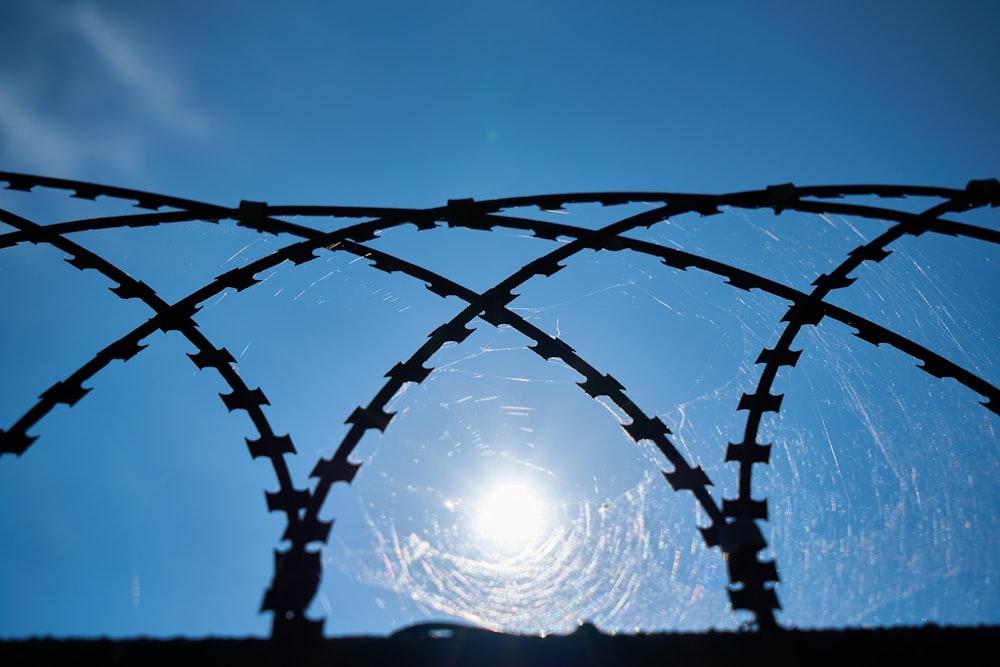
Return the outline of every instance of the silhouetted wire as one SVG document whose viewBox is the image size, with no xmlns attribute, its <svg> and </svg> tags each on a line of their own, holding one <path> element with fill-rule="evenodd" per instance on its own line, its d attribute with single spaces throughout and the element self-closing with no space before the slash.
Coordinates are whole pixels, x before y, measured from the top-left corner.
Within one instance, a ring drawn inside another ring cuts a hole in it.
<svg viewBox="0 0 1000 667">
<path fill-rule="evenodd" d="M 710 521 L 700 529 L 707 547 L 719 546 L 726 555 L 732 607 L 752 611 L 758 628 L 777 629 L 776 563 L 757 557 L 768 545 L 756 521 L 768 519 L 767 501 L 752 497 L 753 465 L 769 463 L 770 445 L 756 442 L 763 414 L 780 411 L 782 396 L 769 393 L 781 368 L 795 365 L 802 351 L 791 349 L 799 331 L 828 317 L 854 328 L 856 336 L 876 346 L 885 342 L 922 363 L 918 367 L 937 378 L 951 377 L 985 398 L 984 407 L 1000 414 L 1000 391 L 983 378 L 905 337 L 825 300 L 832 291 L 849 287 L 856 280 L 848 275 L 864 263 L 879 263 L 892 252 L 885 247 L 905 236 L 930 232 L 1000 243 L 1000 231 L 942 219 L 941 214 L 1000 204 L 1000 181 L 970 181 L 965 190 L 901 186 L 826 186 L 799 188 L 789 184 L 724 195 L 648 193 L 559 194 L 480 201 L 460 199 L 433 209 L 325 206 L 274 206 L 245 200 L 235 209 L 162 195 L 69 180 L 0 172 L 9 189 L 27 191 L 40 187 L 71 190 L 76 198 L 95 199 L 100 196 L 137 201 L 136 206 L 157 211 L 41 225 L 2 209 L 0 219 L 17 230 L 0 235 L 0 249 L 25 242 L 47 243 L 72 256 L 67 261 L 78 270 L 94 269 L 118 285 L 111 290 L 121 299 L 139 298 L 156 315 L 98 352 L 89 362 L 42 394 L 39 401 L 8 430 L 0 430 L 0 453 L 22 454 L 38 438 L 27 434 L 56 404 L 75 405 L 90 389 L 82 385 L 114 359 L 126 361 L 147 347 L 140 342 L 156 331 L 178 331 L 198 349 L 188 357 L 201 369 L 214 368 L 232 391 L 220 395 L 228 409 L 246 411 L 258 433 L 245 441 L 252 456 L 269 458 L 278 480 L 278 492 L 265 492 L 269 510 L 285 514 L 288 551 L 275 551 L 275 574 L 261 607 L 274 613 L 273 636 L 291 638 L 318 637 L 323 623 L 306 618 L 305 611 L 316 593 L 322 573 L 319 552 L 307 550 L 312 544 L 327 542 L 332 523 L 318 518 L 333 483 L 352 482 L 360 466 L 349 458 L 367 430 L 385 431 L 394 417 L 385 406 L 406 383 L 421 383 L 433 370 L 426 362 L 448 342 L 460 342 L 474 331 L 468 326 L 476 317 L 496 327 L 508 325 L 533 341 L 529 349 L 543 359 L 559 358 L 585 379 L 578 386 L 592 398 L 607 397 L 632 421 L 621 426 L 633 442 L 651 441 L 674 467 L 662 475 L 675 491 L 690 490 Z M 512 291 L 535 276 L 549 277 L 566 267 L 562 262 L 585 250 L 634 251 L 659 258 L 664 265 L 681 270 L 694 268 L 725 277 L 728 284 L 743 290 L 758 289 L 792 303 L 782 319 L 785 325 L 773 347 L 763 349 L 755 362 L 763 365 L 754 393 L 744 393 L 735 409 L 748 412 L 742 441 L 728 445 L 724 459 L 739 465 L 738 493 L 719 507 L 706 488 L 713 484 L 701 466 L 692 467 L 669 439 L 670 429 L 657 417 L 650 417 L 625 394 L 625 389 L 611 374 L 603 374 L 580 357 L 566 341 L 550 336 L 507 307 L 518 296 Z M 387 381 L 365 407 L 359 406 L 345 421 L 352 426 L 331 458 L 318 460 L 310 476 L 318 480 L 314 490 L 296 488 L 283 456 L 296 453 L 290 435 L 277 436 L 260 407 L 269 403 L 261 388 L 250 389 L 233 369 L 234 357 L 223 347 L 216 347 L 198 330 L 195 316 L 205 300 L 231 287 L 239 292 L 260 282 L 254 275 L 288 260 L 299 265 L 313 260 L 318 250 L 344 251 L 371 260 L 373 267 L 389 273 L 400 272 L 422 282 L 440 297 L 455 296 L 468 304 L 460 313 L 434 330 L 414 354 L 388 371 Z M 848 215 L 895 223 L 875 239 L 855 247 L 837 267 L 813 281 L 814 290 L 807 293 L 717 260 L 623 236 L 627 231 L 686 213 L 717 214 L 722 207 Z M 154 289 L 68 238 L 68 233 L 197 221 L 214 223 L 228 219 L 262 233 L 293 235 L 301 239 L 223 275 L 171 305 L 162 300 Z M 363 244 L 389 228 L 412 223 L 421 231 L 436 228 L 439 223 L 487 232 L 497 228 L 529 230 L 539 239 L 571 239 L 530 262 L 483 293 L 475 292 L 431 270 Z M 559 210 L 567 204 L 617 205 L 637 202 L 660 205 L 596 230 L 502 214 L 503 210 L 533 206 L 544 211 Z M 827 200 L 854 195 L 937 197 L 945 200 L 920 214 Z M 327 233 L 277 218 L 295 216 L 367 219 Z"/>
</svg>

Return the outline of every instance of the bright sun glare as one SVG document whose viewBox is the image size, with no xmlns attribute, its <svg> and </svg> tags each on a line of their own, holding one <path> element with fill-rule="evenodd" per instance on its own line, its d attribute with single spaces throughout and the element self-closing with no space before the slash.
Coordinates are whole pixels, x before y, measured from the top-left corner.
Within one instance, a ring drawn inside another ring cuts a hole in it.
<svg viewBox="0 0 1000 667">
<path fill-rule="evenodd" d="M 507 549 L 524 546 L 539 534 L 546 522 L 544 505 L 528 486 L 517 484 L 505 484 L 494 487 L 485 497 L 480 506 L 478 516 L 478 526 L 481 537 L 495 545 Z"/>
</svg>

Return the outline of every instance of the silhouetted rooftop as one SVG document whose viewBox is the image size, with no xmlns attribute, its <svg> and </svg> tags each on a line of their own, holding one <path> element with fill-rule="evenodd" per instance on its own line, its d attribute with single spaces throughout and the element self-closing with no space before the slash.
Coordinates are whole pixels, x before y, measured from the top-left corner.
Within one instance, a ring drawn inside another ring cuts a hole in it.
<svg viewBox="0 0 1000 667">
<path fill-rule="evenodd" d="M 428 665 L 621 665 L 728 666 L 767 665 L 771 667 L 798 665 L 846 664 L 852 661 L 927 664 L 968 656 L 989 654 L 1000 641 L 1000 627 L 948 628 L 933 626 L 871 630 L 807 631 L 633 635 L 608 636 L 586 626 L 569 636 L 530 637 L 505 635 L 471 628 L 451 630 L 431 625 L 417 627 L 389 638 L 357 637 L 326 639 L 312 645 L 274 642 L 266 639 L 136 640 L 72 640 L 38 639 L 0 642 L 0 663 L 5 665 L 80 664 L 117 665 L 230 665 L 244 667 L 275 664 L 328 665 L 397 665 L 413 667 Z"/>
</svg>

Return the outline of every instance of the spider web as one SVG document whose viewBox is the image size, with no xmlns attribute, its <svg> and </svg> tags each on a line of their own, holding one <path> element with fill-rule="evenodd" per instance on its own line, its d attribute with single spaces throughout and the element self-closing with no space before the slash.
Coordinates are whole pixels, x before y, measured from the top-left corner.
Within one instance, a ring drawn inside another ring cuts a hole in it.
<svg viewBox="0 0 1000 667">
<path fill-rule="evenodd" d="M 361 466 L 351 485 L 333 484 L 317 516 L 337 523 L 322 553 L 323 579 L 307 616 L 327 618 L 328 633 L 378 633 L 429 617 L 450 617 L 509 632 L 565 632 L 586 618 L 608 632 L 728 628 L 744 620 L 729 604 L 727 562 L 701 536 L 714 520 L 690 493 L 673 490 L 660 474 L 674 469 L 656 442 L 627 433 L 635 418 L 593 382 L 609 374 L 635 406 L 670 429 L 669 440 L 686 462 L 705 471 L 714 505 L 737 496 L 741 466 L 726 461 L 728 443 L 740 443 L 748 412 L 737 409 L 762 379 L 761 350 L 774 349 L 788 325 L 790 294 L 761 288 L 773 283 L 806 294 L 827 274 L 895 227 L 896 221 L 834 212 L 775 212 L 735 206 L 706 217 L 694 211 L 627 230 L 613 249 L 597 244 L 519 280 L 502 318 L 497 309 L 468 320 L 471 331 L 432 349 L 421 382 L 400 382 L 384 405 L 393 418 L 385 430 L 367 428 L 349 458 Z M 912 356 L 858 325 L 858 316 L 956 364 L 988 386 L 997 386 L 996 243 L 980 236 L 926 232 L 894 240 L 888 257 L 859 261 L 851 287 L 832 290 L 826 300 L 838 308 L 796 336 L 797 364 L 780 366 L 769 392 L 785 396 L 779 411 L 761 413 L 756 443 L 771 443 L 771 466 L 754 466 L 752 497 L 770 502 L 761 561 L 779 563 L 781 622 L 799 627 L 996 622 L 996 505 L 991 491 L 999 479 L 995 414 L 968 382 L 933 378 Z M 46 632 L 54 611 L 40 600 L 92 599 L 103 614 L 71 605 L 69 632 L 157 634 L 260 631 L 255 611 L 286 521 L 260 504 L 260 489 L 276 493 L 273 471 L 245 454 L 248 409 L 227 412 L 213 395 L 235 390 L 189 363 L 194 331 L 153 328 L 141 354 L 103 366 L 71 408 L 59 403 L 29 432 L 40 437 L 19 460 L 0 463 L 5 506 L 32 508 L 1 519 L 12 548 L 3 571 L 22 573 L 3 618 L 28 617 L 13 633 Z M 506 207 L 484 225 L 465 212 L 365 233 L 252 270 L 302 239 L 300 228 L 331 234 L 343 223 L 305 210 L 271 215 L 277 236 L 233 225 L 234 208 L 154 226 L 84 225 L 59 232 L 175 303 L 229 275 L 192 316 L 199 332 L 233 359 L 217 366 L 267 394 L 259 413 L 276 435 L 290 433 L 298 455 L 283 457 L 293 488 L 319 489 L 309 478 L 317 461 L 332 460 L 352 430 L 349 420 L 438 329 L 521 267 L 607 224 L 656 211 L 653 202 L 606 207 L 545 201 Z M 65 264 L 68 246 L 24 242 L 25 225 L 7 218 L 3 423 L 8 433 L 39 396 L 151 315 L 141 302 L 108 292 L 109 275 Z M 476 508 L 491 485 L 512 479 L 530 484 L 544 500 L 545 529 L 515 554 L 490 547 L 477 534 Z M 78 202 L 83 208 L 13 191 L 8 209 L 42 224 L 128 212 L 116 201 Z M 594 374 L 565 357 L 537 355 L 538 340 L 517 321 L 571 347 Z M 996 229 L 982 210 L 947 219 Z M 892 200 L 895 210 L 922 211 L 936 201 Z M 223 591 L 228 600 L 191 605 L 206 590 Z M 400 261 L 434 274 L 399 269 Z M 76 552 L 69 566 L 56 553 Z"/>
</svg>

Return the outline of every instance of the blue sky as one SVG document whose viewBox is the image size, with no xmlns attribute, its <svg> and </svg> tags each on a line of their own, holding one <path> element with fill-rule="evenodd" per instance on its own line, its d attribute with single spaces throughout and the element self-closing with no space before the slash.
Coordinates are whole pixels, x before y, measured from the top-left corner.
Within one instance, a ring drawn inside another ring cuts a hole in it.
<svg viewBox="0 0 1000 667">
<path fill-rule="evenodd" d="M 617 3 L 306 3 L 278 10 L 269 3 L 12 2 L 0 7 L 0 169 L 105 183 L 236 207 L 242 199 L 272 203 L 430 207 L 458 198 L 617 190 L 721 193 L 776 184 L 891 183 L 964 187 L 967 180 L 1000 176 L 1000 12 L 992 2 L 930 3 Z M 509 630 L 558 633 L 589 617 L 608 631 L 736 627 L 741 617 L 726 609 L 724 564 L 718 551 L 694 543 L 702 516 L 661 482 L 657 453 L 629 444 L 607 409 L 571 386 L 579 376 L 524 352 L 520 335 L 481 323 L 473 337 L 436 355 L 434 375 L 394 399 L 398 418 L 384 436 L 363 441 L 355 457 L 365 463 L 354 485 L 333 492 L 325 507 L 337 519 L 313 613 L 331 634 L 382 633 L 426 617 L 448 617 Z M 21 458 L 0 457 L 1 635 L 266 635 L 270 617 L 257 613 L 284 525 L 262 503 L 275 473 L 247 455 L 248 420 L 217 401 L 223 383 L 186 360 L 191 345 L 175 332 L 151 336 L 143 353 L 99 372 L 80 404 L 56 409 L 31 432 L 41 437 Z M 789 398 L 772 428 L 776 453 L 759 489 L 776 504 L 766 530 L 782 575 L 780 621 L 799 626 L 999 622 L 996 544 L 997 420 L 965 388 L 921 374 L 902 353 L 858 345 L 847 326 L 826 322 L 802 335 L 803 363 L 778 379 Z M 774 341 L 786 302 L 755 290 L 744 294 L 692 269 L 679 275 L 649 256 L 583 252 L 552 278 L 533 279 L 513 305 L 541 329 L 564 338 L 597 368 L 614 373 L 648 412 L 660 416 L 728 498 L 736 481 L 723 452 L 742 427 L 733 407 L 754 379 L 755 354 Z M 288 462 L 299 485 L 344 436 L 343 420 L 461 304 L 431 295 L 419 280 L 375 270 L 345 253 L 329 253 L 300 267 L 281 265 L 252 290 L 219 294 L 197 316 L 202 331 L 237 357 L 240 376 L 269 395 L 268 418 L 295 438 L 300 454 Z M 0 247 L 1 428 L 9 428 L 41 393 L 150 316 L 142 303 L 117 299 L 97 272 L 75 270 L 50 246 Z M 997 385 L 996 250 L 984 243 L 924 234 L 876 266 L 858 268 L 858 283 L 837 302 L 950 358 Z M 731 263 L 801 289 L 886 227 L 881 222 L 762 212 L 736 212 L 728 222 L 688 215 L 638 237 Z M 191 223 L 70 235 L 172 301 L 292 240 L 222 224 Z M 438 229 L 419 233 L 407 225 L 372 243 L 476 290 L 485 290 L 552 246 L 518 232 Z M 496 573 L 474 526 L 441 517 L 470 516 L 491 484 L 514 478 L 546 498 L 550 521 L 545 539 L 566 567 Z M 61 193 L 5 193 L 2 207 L 40 223 L 132 212 L 131 203 L 71 201 Z M 595 228 L 649 207 L 569 207 L 570 215 L 518 211 L 557 222 Z M 989 211 L 968 213 L 959 220 L 997 229 Z M 295 220 L 325 230 L 353 221 Z M 449 579 L 462 557 L 464 585 Z M 389 555 L 415 563 L 404 575 Z M 924 202 L 876 202 L 918 210 Z"/>
<path fill-rule="evenodd" d="M 696 188 L 710 179 L 721 190 L 793 179 L 875 181 L 906 175 L 910 181 L 941 183 L 953 174 L 989 174 L 994 163 L 997 61 L 991 38 L 997 12 L 990 2 L 963 2 L 946 9 L 934 3 L 849 3 L 821 9 L 793 8 L 784 3 L 733 3 L 665 9 L 658 3 L 625 3 L 613 12 L 591 3 L 323 3 L 279 13 L 264 3 L 184 3 L 160 8 L 113 3 L 10 4 L 4 10 L 4 149 L 12 169 L 53 171 L 144 186 L 161 182 L 192 197 L 204 190 L 218 199 L 253 192 L 288 196 L 325 191 L 339 199 L 390 191 L 408 203 L 434 204 L 443 196 L 477 196 L 573 189 Z M 209 186 L 194 161 L 214 176 Z"/>
</svg>

